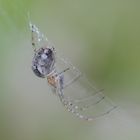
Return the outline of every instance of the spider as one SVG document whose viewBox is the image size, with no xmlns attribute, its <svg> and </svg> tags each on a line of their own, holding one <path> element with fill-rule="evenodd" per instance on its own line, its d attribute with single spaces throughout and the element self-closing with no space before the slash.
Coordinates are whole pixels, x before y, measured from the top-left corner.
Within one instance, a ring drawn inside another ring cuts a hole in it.
<svg viewBox="0 0 140 140">
<path fill-rule="evenodd" d="M 116 108 L 116 107 L 109 98 L 108 98 L 104 95 L 102 90 L 97 90 L 88 80 L 70 61 L 65 58 L 61 57 L 56 51 L 54 45 L 53 46 L 44 35 L 39 30 L 36 26 L 30 22 L 29 24 L 31 32 L 31 40 L 34 52 L 34 56 L 32 62 L 32 69 L 36 76 L 47 79 L 48 83 L 60 100 L 67 110 L 71 112 L 81 119 L 83 119 L 89 121 L 94 120 L 94 119 L 105 115 L 109 113 Z M 100 105 L 99 110 L 100 108 L 100 111 L 95 107 Z"/>
</svg>

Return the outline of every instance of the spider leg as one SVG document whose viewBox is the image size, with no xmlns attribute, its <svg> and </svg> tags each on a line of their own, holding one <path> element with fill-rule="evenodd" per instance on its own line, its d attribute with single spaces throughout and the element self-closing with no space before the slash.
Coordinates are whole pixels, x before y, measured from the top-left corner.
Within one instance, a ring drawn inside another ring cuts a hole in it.
<svg viewBox="0 0 140 140">
<path fill-rule="evenodd" d="M 63 85 L 63 88 L 66 88 L 67 87 L 80 78 L 81 74 L 80 72 L 78 73 L 77 74 L 77 75 L 69 81 Z M 60 75 L 66 72 L 72 68 L 68 67 L 62 71 L 57 74 Z"/>
<path fill-rule="evenodd" d="M 91 107 L 98 104 L 99 103 L 105 99 L 105 95 L 101 93 L 96 93 L 96 94 L 84 99 L 74 101 L 77 105 L 77 107 L 76 108 L 81 111 L 83 111 L 89 108 L 90 107 Z M 83 104 L 81 103 L 85 104 L 79 107 L 78 108 L 78 104 Z"/>
<path fill-rule="evenodd" d="M 113 111 L 113 110 L 117 108 L 117 106 L 114 106 L 108 109 L 108 110 L 104 112 L 94 116 L 90 116 L 82 115 L 81 113 L 77 112 L 76 115 L 78 117 L 81 119 L 89 121 L 92 121 L 96 119 L 104 116 L 108 114 Z"/>
<path fill-rule="evenodd" d="M 68 81 L 64 84 L 64 88 L 68 87 L 70 85 L 81 77 L 82 73 L 74 66 L 73 65 L 71 62 L 58 55 L 57 54 L 57 58 L 63 66 L 66 66 L 66 70 L 65 68 L 62 72 L 59 73 L 64 73 L 68 71 L 69 69 L 71 72 L 74 71 L 74 75 L 75 75 L 72 79 Z"/>
<path fill-rule="evenodd" d="M 64 88 L 68 87 L 70 85 L 76 81 L 80 78 L 82 74 L 80 73 L 81 72 L 77 73 L 77 75 L 69 81 L 66 83 L 65 82 Z"/>
<path fill-rule="evenodd" d="M 67 98 L 67 103 L 68 101 L 69 105 L 73 106 L 76 110 L 84 111 L 90 107 L 92 107 L 97 104 L 104 100 L 105 99 L 105 95 L 104 94 L 96 93 L 96 94 L 84 99 L 74 100 L 69 100 L 71 99 Z M 98 99 L 94 101 L 94 97 L 96 99 L 97 97 Z M 83 103 L 85 105 L 79 105 Z M 88 103 L 89 102 L 91 103 Z"/>
<path fill-rule="evenodd" d="M 38 39 L 39 31 L 37 27 L 30 22 L 29 21 L 29 25 L 31 32 L 31 41 L 34 51 L 36 50 Z"/>
<path fill-rule="evenodd" d="M 31 32 L 31 40 L 32 46 L 35 52 L 37 48 L 46 47 L 49 43 L 48 39 L 47 39 L 45 35 L 44 37 L 44 33 L 43 35 L 38 28 L 33 24 L 29 21 L 29 25 Z"/>
<path fill-rule="evenodd" d="M 63 97 L 65 96 L 61 96 L 61 101 L 64 106 L 65 106 L 68 111 L 72 113 L 79 118 L 87 121 L 91 121 L 103 116 L 107 115 L 108 114 L 113 111 L 113 110 L 117 108 L 117 106 L 113 106 L 108 109 L 102 113 L 97 114 L 99 115 L 95 115 L 89 116 L 81 114 L 83 113 L 81 112 L 85 110 L 76 110 L 79 108 L 76 108 L 75 104 L 67 99 L 65 98 Z"/>
<path fill-rule="evenodd" d="M 94 95 L 89 96 L 82 99 L 77 99 L 73 100 L 75 99 L 69 99 L 71 98 L 67 97 L 67 101 L 68 101 L 74 105 L 75 107 L 75 109 L 84 110 L 90 107 L 91 106 L 95 105 L 99 103 L 104 99 L 105 99 L 105 96 L 101 91 L 104 89 L 100 90 L 95 93 L 94 94 Z M 78 104 L 83 104 L 81 103 L 86 103 L 86 105 L 81 106 L 83 107 L 78 107 Z M 96 99 L 95 101 L 93 100 Z M 92 103 L 89 103 L 90 102 Z"/>
<path fill-rule="evenodd" d="M 89 99 L 96 98 L 94 97 L 100 95 L 100 93 L 103 97 L 106 96 L 102 93 L 103 89 L 100 90 L 96 91 L 93 95 L 85 97 L 86 98 L 78 99 L 74 100 L 74 102 L 78 103 L 84 101 L 88 101 Z"/>
<path fill-rule="evenodd" d="M 102 90 L 97 91 L 94 95 L 90 96 L 89 96 L 86 98 L 82 99 L 72 100 L 69 98 L 64 96 L 63 89 L 59 95 L 61 96 L 59 96 L 62 103 L 66 108 L 67 110 L 68 111 L 72 113 L 79 118 L 84 120 L 91 121 L 95 119 L 106 115 L 113 111 L 113 110 L 117 108 L 118 107 L 114 105 L 108 97 L 104 97 L 106 96 L 102 93 Z M 93 105 L 101 104 L 99 103 L 105 99 L 108 103 L 109 105 L 110 103 L 110 107 L 106 108 L 103 112 L 99 113 L 96 115 L 90 115 L 84 114 L 84 111 L 88 110 L 89 108 L 95 106 Z M 80 103 L 83 103 L 83 106 L 80 105 Z M 91 103 L 88 103 L 89 102 Z"/>
<path fill-rule="evenodd" d="M 71 69 L 69 67 L 67 68 L 62 71 L 57 74 L 60 75 L 64 73 L 69 70 Z"/>
</svg>

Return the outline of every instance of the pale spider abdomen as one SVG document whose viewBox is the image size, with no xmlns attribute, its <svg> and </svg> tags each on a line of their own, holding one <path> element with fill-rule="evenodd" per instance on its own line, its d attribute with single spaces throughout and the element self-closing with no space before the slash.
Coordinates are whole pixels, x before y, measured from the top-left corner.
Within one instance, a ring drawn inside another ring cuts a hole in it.
<svg viewBox="0 0 140 140">
<path fill-rule="evenodd" d="M 55 59 L 53 50 L 49 48 L 39 48 L 41 49 L 37 50 L 33 58 L 32 65 L 32 69 L 36 76 L 43 78 L 45 78 L 49 73 L 53 71 L 54 67 Z"/>
</svg>

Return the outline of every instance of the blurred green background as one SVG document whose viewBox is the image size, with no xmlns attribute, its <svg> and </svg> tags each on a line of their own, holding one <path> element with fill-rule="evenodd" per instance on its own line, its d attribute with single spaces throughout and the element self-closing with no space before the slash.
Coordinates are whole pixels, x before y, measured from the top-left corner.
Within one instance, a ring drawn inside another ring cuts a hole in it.
<svg viewBox="0 0 140 140">
<path fill-rule="evenodd" d="M 42 0 L 38 1 L 28 0 L 0 0 L 0 85 L 0 140 L 86 140 L 139 140 L 140 138 L 140 92 L 140 54 L 140 1 L 136 0 L 70 0 Z M 79 120 L 65 110 L 59 101 L 57 97 L 54 96 L 47 86 L 47 81 L 38 78 L 32 73 L 31 64 L 33 53 L 30 41 L 31 40 L 30 33 L 28 26 L 28 20 L 27 15 L 29 11 L 33 23 L 35 23 L 48 37 L 65 56 L 67 56 L 82 71 L 87 74 L 87 76 L 90 80 L 94 80 L 97 86 L 105 89 L 105 94 L 109 96 L 119 107 L 117 110 L 107 116 L 92 122 L 87 122 Z"/>
</svg>

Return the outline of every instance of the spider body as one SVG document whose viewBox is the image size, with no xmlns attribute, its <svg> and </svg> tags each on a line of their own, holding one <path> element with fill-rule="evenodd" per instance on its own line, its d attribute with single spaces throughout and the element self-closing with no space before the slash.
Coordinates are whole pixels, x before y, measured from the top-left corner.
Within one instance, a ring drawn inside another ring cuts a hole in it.
<svg viewBox="0 0 140 140">
<path fill-rule="evenodd" d="M 48 48 L 41 48 L 36 51 L 35 52 L 32 62 L 32 69 L 36 76 L 43 78 L 44 78 L 50 73 L 54 70 L 55 58 L 54 51 L 52 49 Z"/>
</svg>

